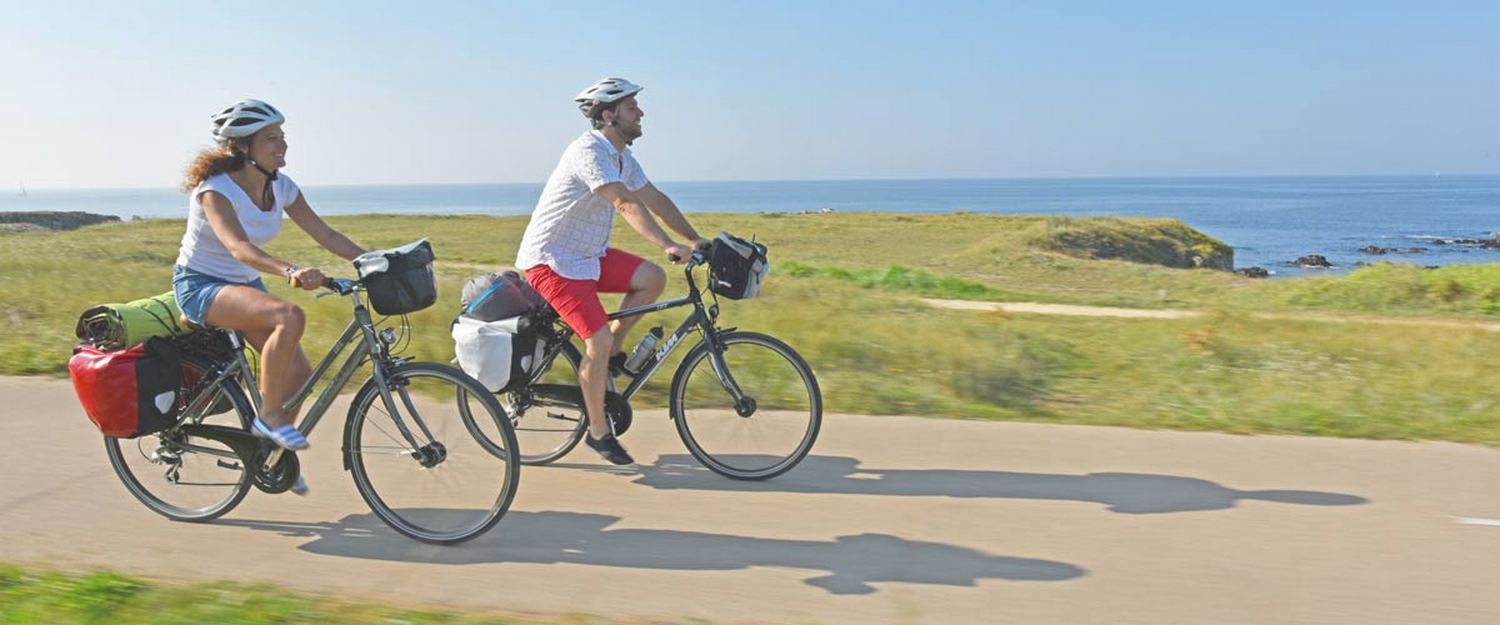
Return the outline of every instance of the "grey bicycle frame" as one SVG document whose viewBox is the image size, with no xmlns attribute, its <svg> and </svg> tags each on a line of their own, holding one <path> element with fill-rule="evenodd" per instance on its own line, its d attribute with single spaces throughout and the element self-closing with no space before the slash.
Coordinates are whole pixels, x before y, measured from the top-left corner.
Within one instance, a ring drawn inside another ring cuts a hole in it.
<svg viewBox="0 0 1500 625">
<path fill-rule="evenodd" d="M 353 318 L 342 334 L 319 363 L 309 378 L 283 405 L 283 410 L 289 412 L 309 397 L 320 380 L 331 368 L 337 357 L 352 346 L 352 350 L 344 363 L 310 409 L 306 412 L 297 428 L 305 437 L 309 435 L 345 386 L 371 354 L 381 354 L 382 362 L 386 359 L 368 310 L 360 298 L 358 289 L 347 294 L 353 301 Z M 213 383 L 232 378 L 238 380 L 251 398 L 256 414 L 263 414 L 263 401 L 254 374 L 244 354 L 238 334 L 230 333 L 231 338 L 235 345 L 235 360 L 216 377 Z M 401 419 L 386 379 L 386 372 L 380 362 L 371 368 L 382 399 L 398 430 L 414 446 L 419 445 Z M 189 415 L 205 407 L 210 398 L 200 395 L 184 412 Z M 279 448 L 267 456 L 266 466 L 274 466 L 284 451 Z M 418 425 L 430 441 L 432 435 L 421 421 L 417 420 Z M 410 411 L 409 401 L 403 396 L 403 401 Z"/>
</svg>

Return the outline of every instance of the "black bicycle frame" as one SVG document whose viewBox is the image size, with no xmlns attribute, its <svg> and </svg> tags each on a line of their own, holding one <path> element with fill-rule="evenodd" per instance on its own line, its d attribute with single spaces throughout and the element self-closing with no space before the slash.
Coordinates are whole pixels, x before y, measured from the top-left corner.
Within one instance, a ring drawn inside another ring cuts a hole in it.
<svg viewBox="0 0 1500 625">
<path fill-rule="evenodd" d="M 662 339 L 654 349 L 653 357 L 620 394 L 627 401 L 644 386 L 690 331 L 698 330 L 703 332 L 703 342 L 708 344 L 713 370 L 728 393 L 738 403 L 744 399 L 744 393 L 734 381 L 723 358 L 723 348 L 718 339 L 719 331 L 714 324 L 718 315 L 718 303 L 705 307 L 702 300 L 702 293 L 696 285 L 692 273 L 697 264 L 691 264 L 684 270 L 690 291 L 687 296 L 663 302 L 621 310 L 607 315 L 607 320 L 612 321 L 643 315 L 692 304 L 694 310 L 677 329 Z M 561 347 L 574 333 L 566 327 L 559 336 L 558 345 L 548 353 L 548 363 L 552 361 L 560 351 Z"/>
</svg>

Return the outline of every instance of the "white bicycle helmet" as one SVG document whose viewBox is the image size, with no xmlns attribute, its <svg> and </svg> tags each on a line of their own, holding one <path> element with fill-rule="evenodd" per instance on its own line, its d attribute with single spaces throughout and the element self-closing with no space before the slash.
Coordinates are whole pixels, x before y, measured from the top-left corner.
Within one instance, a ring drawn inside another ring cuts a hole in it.
<svg viewBox="0 0 1500 625">
<path fill-rule="evenodd" d="M 640 92 L 644 88 L 623 78 L 611 77 L 600 80 L 575 96 L 575 100 L 584 116 L 592 119 L 599 108 Z"/>
<path fill-rule="evenodd" d="M 238 102 L 213 117 L 213 136 L 218 140 L 227 140 L 249 136 L 267 126 L 285 121 L 285 117 L 276 109 L 263 101 L 252 99 L 246 99 Z"/>
</svg>

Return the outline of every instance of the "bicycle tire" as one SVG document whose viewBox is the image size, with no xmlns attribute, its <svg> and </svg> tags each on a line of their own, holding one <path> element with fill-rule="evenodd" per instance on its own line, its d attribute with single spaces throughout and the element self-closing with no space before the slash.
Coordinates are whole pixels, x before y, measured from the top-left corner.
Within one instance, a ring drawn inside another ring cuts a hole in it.
<svg viewBox="0 0 1500 625">
<path fill-rule="evenodd" d="M 520 460 L 523 465 L 542 465 L 552 463 L 571 452 L 583 438 L 588 426 L 585 407 L 577 402 L 557 397 L 542 397 L 531 393 L 528 387 L 526 400 L 521 400 L 521 393 L 500 393 L 499 398 L 516 431 L 521 453 Z M 557 383 L 578 386 L 578 366 L 582 357 L 575 345 L 567 342 L 538 379 L 537 384 Z M 568 365 L 566 369 L 557 371 L 553 378 L 546 377 L 560 360 Z M 523 401 L 530 403 L 528 407 L 518 410 L 514 408 Z M 529 454 L 528 447 L 540 450 Z"/>
<path fill-rule="evenodd" d="M 821 430 L 822 395 L 811 366 L 793 349 L 775 337 L 753 332 L 735 331 L 719 335 L 729 374 L 752 401 L 749 415 L 739 414 L 712 363 L 709 341 L 700 342 L 684 357 L 672 380 L 669 409 L 681 440 L 695 459 L 714 472 L 738 480 L 766 480 L 791 470 L 809 453 Z M 747 440 L 785 422 L 788 434 L 774 436 L 777 440 L 760 448 Z M 712 429 L 729 433 L 720 440 L 705 442 Z M 789 366 L 795 378 L 777 370 L 782 362 Z M 707 378 L 694 378 L 701 371 L 706 371 Z M 748 347 L 760 348 L 768 354 L 760 354 Z M 803 410 L 807 423 L 800 425 Z M 695 395 L 688 398 L 690 384 Z M 799 385 L 806 397 L 798 396 Z M 768 368 L 773 375 L 763 375 Z M 701 405 L 688 405 L 691 400 Z"/>
<path fill-rule="evenodd" d="M 519 482 L 518 448 L 512 426 L 492 394 L 477 381 L 456 368 L 436 363 L 407 363 L 391 369 L 386 380 L 404 421 L 400 421 L 422 445 L 413 449 L 410 442 L 390 432 L 399 421 L 387 412 L 375 378 L 366 381 L 351 403 L 345 434 L 345 461 L 359 493 L 379 519 L 398 532 L 413 539 L 434 544 L 456 544 L 484 534 L 502 518 L 514 498 Z M 450 506 L 452 502 L 442 501 L 438 489 L 455 486 L 479 495 L 472 498 L 486 509 L 471 515 L 456 507 L 423 508 L 413 504 Z M 468 416 L 454 415 L 460 426 L 441 421 L 447 402 L 468 407 Z M 415 396 L 413 385 L 435 390 L 436 399 Z M 498 478 L 498 490 L 491 499 L 485 479 Z M 439 528 L 434 525 L 442 519 L 456 519 L 454 528 Z M 486 475 L 498 468 L 484 463 L 483 458 L 499 461 L 498 475 Z M 372 469 L 387 483 L 379 488 L 374 485 Z M 399 484 L 408 487 L 409 493 L 397 495 L 391 492 Z M 475 404 L 490 417 L 476 419 Z M 452 384 L 451 396 L 443 397 L 439 391 Z M 442 459 L 431 465 L 425 464 L 440 451 Z M 474 438 L 475 449 L 468 449 L 466 437 Z M 453 464 L 459 451 L 464 453 L 461 464 Z M 488 434 L 478 431 L 487 425 L 495 428 Z M 374 442 L 392 443 L 388 446 L 375 446 Z"/>
<path fill-rule="evenodd" d="M 173 489 L 191 486 L 167 480 L 165 476 L 142 479 L 131 467 L 131 453 L 137 453 L 153 465 L 170 467 L 173 462 L 159 460 L 167 452 L 166 457 L 175 456 L 179 476 L 186 457 L 203 456 L 207 460 L 207 454 L 172 451 L 180 435 L 176 429 L 192 419 L 193 415 L 185 415 L 178 423 L 162 432 L 133 439 L 104 437 L 105 448 L 113 470 L 131 494 L 149 509 L 172 520 L 188 522 L 205 522 L 221 517 L 239 505 L 251 488 L 251 473 L 249 467 L 239 466 L 239 475 L 234 484 L 200 484 L 204 486 L 226 486 L 227 496 L 200 507 L 187 507 L 172 503 L 156 492 L 146 484 L 170 484 Z M 232 425 L 248 430 L 254 411 L 239 383 L 232 379 L 222 380 L 205 389 L 198 384 L 215 366 L 193 356 L 183 356 L 184 381 L 181 396 L 182 408 L 190 405 L 199 393 L 216 392 L 195 422 L 204 422 L 217 416 L 222 425 Z M 224 469 L 225 478 L 234 471 L 215 460 L 213 466 Z M 149 456 L 145 449 L 153 440 L 157 447 Z M 125 447 L 131 444 L 136 448 L 133 452 Z M 222 410 L 227 401 L 229 411 Z"/>
</svg>

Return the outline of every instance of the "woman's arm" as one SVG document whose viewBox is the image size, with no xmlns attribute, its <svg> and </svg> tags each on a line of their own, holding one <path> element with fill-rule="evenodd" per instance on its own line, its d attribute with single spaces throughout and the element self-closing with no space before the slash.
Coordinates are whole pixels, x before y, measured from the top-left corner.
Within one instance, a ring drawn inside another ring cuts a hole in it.
<svg viewBox="0 0 1500 625">
<path fill-rule="evenodd" d="M 261 272 L 286 276 L 288 268 L 295 267 L 292 263 L 274 257 L 250 242 L 230 201 L 218 192 L 205 190 L 200 197 L 200 202 L 204 209 L 206 219 L 218 239 L 235 259 Z"/>
<path fill-rule="evenodd" d="M 285 208 L 285 212 L 296 224 L 325 249 L 347 260 L 352 260 L 366 251 L 341 233 L 335 230 L 324 221 L 313 211 L 303 195 L 299 194 L 296 200 Z"/>
<path fill-rule="evenodd" d="M 318 288 L 326 278 L 317 268 L 304 268 L 274 257 L 250 242 L 230 201 L 222 195 L 213 191 L 204 191 L 200 199 L 207 219 L 215 235 L 235 259 L 259 271 L 285 276 L 292 285 L 309 290 Z"/>
</svg>

